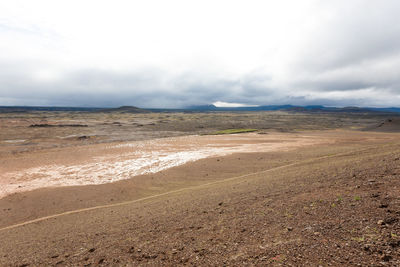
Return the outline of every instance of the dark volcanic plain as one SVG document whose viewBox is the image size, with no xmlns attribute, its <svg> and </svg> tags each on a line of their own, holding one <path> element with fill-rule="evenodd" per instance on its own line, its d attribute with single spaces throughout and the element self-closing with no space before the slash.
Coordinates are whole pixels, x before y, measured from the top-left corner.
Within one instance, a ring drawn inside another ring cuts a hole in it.
<svg viewBox="0 0 400 267">
<path fill-rule="evenodd" d="M 137 176 L 110 184 L 49 188 L 13 194 L 0 199 L 0 266 L 96 266 L 100 265 L 127 266 L 400 266 L 400 149 L 399 118 L 393 114 L 373 113 L 292 113 L 286 112 L 186 113 L 52 112 L 0 113 L 0 168 L 5 168 L 4 163 L 21 160 L 26 157 L 76 147 L 77 151 L 89 145 L 103 143 L 121 143 L 173 136 L 214 133 L 219 130 L 245 128 L 259 130 L 255 134 L 271 135 L 284 132 L 286 138 L 300 134 L 314 136 L 329 141 L 304 146 L 267 152 L 239 153 L 203 159 L 151 174 Z"/>
<path fill-rule="evenodd" d="M 22 112 L 0 113 L 0 155 L 4 153 L 17 153 L 41 149 L 99 143 L 146 140 L 156 138 L 197 134 L 209 134 L 220 130 L 236 128 L 250 128 L 262 131 L 270 131 L 291 132 L 309 130 L 347 129 L 360 130 L 366 129 L 371 130 L 377 130 L 382 123 L 389 119 L 400 117 L 392 114 L 382 113 L 302 113 L 277 111 L 263 112 L 210 112 L 198 113 L 190 112 L 170 113 L 166 112 L 162 113 L 98 112 L 83 112 L 79 111 L 73 112 L 31 111 L 33 112 Z"/>
</svg>

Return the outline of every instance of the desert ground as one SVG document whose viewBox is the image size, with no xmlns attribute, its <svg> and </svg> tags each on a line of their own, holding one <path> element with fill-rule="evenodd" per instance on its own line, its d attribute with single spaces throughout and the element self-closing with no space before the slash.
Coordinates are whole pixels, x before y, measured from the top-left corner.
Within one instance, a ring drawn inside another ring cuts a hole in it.
<svg viewBox="0 0 400 267">
<path fill-rule="evenodd" d="M 400 266 L 400 148 L 399 117 L 392 114 L 256 112 L 183 113 L 53 112 L 0 113 L 0 266 L 96 266 L 100 265 L 123 266 Z M 240 133 L 231 135 L 232 129 L 248 129 Z"/>
</svg>

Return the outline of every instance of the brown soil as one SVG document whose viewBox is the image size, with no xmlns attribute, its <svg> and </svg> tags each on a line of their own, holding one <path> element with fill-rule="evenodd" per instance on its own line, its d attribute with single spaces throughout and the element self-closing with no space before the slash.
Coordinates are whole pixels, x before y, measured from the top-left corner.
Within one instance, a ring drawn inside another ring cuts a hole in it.
<svg viewBox="0 0 400 267">
<path fill-rule="evenodd" d="M 339 131 L 325 134 L 334 139 L 334 144 L 318 144 L 287 151 L 274 151 L 259 153 L 244 153 L 200 160 L 153 174 L 138 176 L 132 179 L 104 185 L 42 189 L 13 195 L 0 200 L 0 265 L 25 266 L 56 265 L 62 266 L 105 265 L 160 266 L 192 265 L 201 266 L 272 266 L 399 266 L 400 259 L 400 143 L 398 134 L 379 134 Z"/>
</svg>

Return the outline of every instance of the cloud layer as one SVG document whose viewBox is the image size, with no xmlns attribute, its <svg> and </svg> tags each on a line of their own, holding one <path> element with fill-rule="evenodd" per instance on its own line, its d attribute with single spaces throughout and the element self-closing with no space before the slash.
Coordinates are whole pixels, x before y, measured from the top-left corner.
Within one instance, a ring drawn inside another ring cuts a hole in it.
<svg viewBox="0 0 400 267">
<path fill-rule="evenodd" d="M 142 107 L 182 107 L 190 105 L 213 103 L 217 101 L 257 105 L 262 104 L 319 104 L 341 106 L 400 106 L 400 96 L 400 2 L 395 0 L 375 1 L 267 1 L 188 1 L 180 0 L 162 1 L 97 1 L 39 1 L 3 1 L 0 5 L 0 99 L 0 105 L 106 106 L 134 105 Z"/>
</svg>

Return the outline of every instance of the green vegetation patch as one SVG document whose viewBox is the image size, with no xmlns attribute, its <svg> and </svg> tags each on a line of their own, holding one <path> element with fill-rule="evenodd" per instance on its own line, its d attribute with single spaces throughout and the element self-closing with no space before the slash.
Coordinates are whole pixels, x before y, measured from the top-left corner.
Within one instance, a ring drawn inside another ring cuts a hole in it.
<svg viewBox="0 0 400 267">
<path fill-rule="evenodd" d="M 236 134 L 241 133 L 254 132 L 258 130 L 256 129 L 227 129 L 225 130 L 221 130 L 214 133 L 214 134 L 218 135 L 225 134 Z"/>
</svg>

